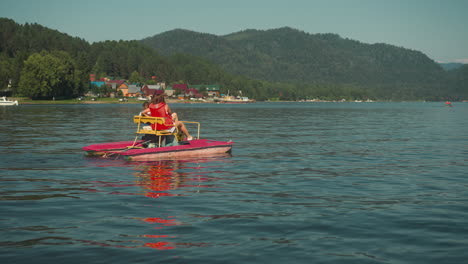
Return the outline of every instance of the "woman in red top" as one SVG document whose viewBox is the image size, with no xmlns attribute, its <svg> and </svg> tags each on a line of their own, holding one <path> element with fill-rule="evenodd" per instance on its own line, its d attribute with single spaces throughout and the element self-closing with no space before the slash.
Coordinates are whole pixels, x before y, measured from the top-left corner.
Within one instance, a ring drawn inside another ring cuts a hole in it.
<svg viewBox="0 0 468 264">
<path fill-rule="evenodd" d="M 179 121 L 176 113 L 172 113 L 168 105 L 165 103 L 164 94 L 160 94 L 153 97 L 149 106 L 149 108 L 145 109 L 142 113 L 146 116 L 149 111 L 153 117 L 163 117 L 166 123 L 162 124 L 157 124 L 156 127 L 157 130 L 171 130 L 173 131 L 176 127 L 185 134 L 187 140 L 192 140 L 192 137 L 183 123 Z"/>
</svg>

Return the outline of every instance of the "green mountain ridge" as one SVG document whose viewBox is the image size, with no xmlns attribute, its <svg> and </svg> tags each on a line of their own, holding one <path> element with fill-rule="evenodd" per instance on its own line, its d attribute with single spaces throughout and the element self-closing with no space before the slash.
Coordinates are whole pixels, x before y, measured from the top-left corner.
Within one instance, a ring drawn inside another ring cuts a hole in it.
<svg viewBox="0 0 468 264">
<path fill-rule="evenodd" d="M 444 72 L 440 66 L 421 52 L 406 49 L 386 44 L 366 44 L 358 41 L 342 38 L 336 34 L 311 34 L 288 27 L 278 29 L 264 30 L 246 30 L 222 36 L 208 34 L 179 29 L 170 31 L 141 40 L 145 44 L 155 49 L 162 54 L 167 55 L 178 53 L 186 53 L 205 58 L 229 72 L 246 76 L 251 78 L 277 82 L 318 83 L 322 82 L 345 83 L 363 85 L 414 83 L 422 82 L 431 84 L 437 80 L 443 79 Z"/>
</svg>

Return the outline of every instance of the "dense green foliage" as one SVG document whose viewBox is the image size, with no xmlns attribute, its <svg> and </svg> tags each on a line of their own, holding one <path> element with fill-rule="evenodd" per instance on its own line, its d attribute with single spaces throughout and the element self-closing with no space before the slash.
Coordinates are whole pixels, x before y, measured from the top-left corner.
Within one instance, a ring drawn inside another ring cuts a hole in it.
<svg viewBox="0 0 468 264">
<path fill-rule="evenodd" d="M 464 66 L 464 64 L 462 63 L 439 63 L 439 64 L 444 70 L 449 71 L 458 69 Z"/>
<path fill-rule="evenodd" d="M 70 97 L 79 93 L 83 90 L 81 86 L 80 77 L 80 71 L 76 69 L 76 66 L 69 54 L 63 51 L 55 51 L 51 53 L 44 50 L 40 53 L 33 53 L 25 62 L 21 74 L 19 84 L 19 93 L 27 95 L 35 99 L 62 97 Z"/>
<path fill-rule="evenodd" d="M 36 24 L 26 24 L 22 26 L 16 24 L 13 20 L 0 18 L 0 91 L 5 89 L 11 80 L 12 86 L 10 93 L 17 95 L 26 95 L 33 98 L 50 98 L 54 96 L 65 97 L 80 94 L 86 85 L 86 75 L 88 71 L 88 57 L 90 46 L 87 42 L 81 39 L 72 37 Z"/>
<path fill-rule="evenodd" d="M 157 76 L 157 80 L 168 83 L 209 84 L 220 84 L 222 93 L 239 94 L 260 100 L 276 99 L 283 100 L 294 100 L 318 98 L 327 100 L 346 99 L 368 99 L 421 100 L 468 99 L 466 67 L 446 72 L 422 53 L 383 44 L 368 45 L 331 34 L 312 35 L 288 28 L 265 31 L 248 30 L 222 37 L 183 30 L 174 30 L 140 41 L 107 41 L 90 44 L 84 40 L 35 24 L 20 25 L 9 19 L 0 18 L 0 91 L 5 92 L 10 80 L 12 85 L 10 93 L 38 99 L 56 97 L 70 98 L 81 95 L 90 89 L 89 73 L 96 74 L 96 78 L 109 77 L 143 83 L 151 83 L 151 76 Z"/>
<path fill-rule="evenodd" d="M 448 72 L 449 76 L 449 81 L 450 81 L 448 85 L 450 88 L 450 95 L 449 99 L 452 100 L 467 100 L 468 96 L 468 65 L 465 64 L 465 65 L 455 70 L 450 71 Z"/>
</svg>

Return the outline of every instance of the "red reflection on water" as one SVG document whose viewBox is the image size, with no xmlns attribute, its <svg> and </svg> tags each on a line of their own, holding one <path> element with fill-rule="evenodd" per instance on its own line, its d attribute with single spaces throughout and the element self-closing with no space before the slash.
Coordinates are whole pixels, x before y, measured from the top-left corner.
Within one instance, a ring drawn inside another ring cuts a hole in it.
<svg viewBox="0 0 468 264">
<path fill-rule="evenodd" d="M 176 248 L 173 243 L 169 242 L 162 241 L 160 242 L 145 243 L 144 246 L 146 247 L 150 247 L 159 250 L 169 250 L 174 249 Z"/>
<path fill-rule="evenodd" d="M 116 181 L 112 182 L 98 181 L 93 182 L 95 188 L 87 188 L 86 190 L 90 192 L 106 192 L 99 187 L 110 188 L 126 188 L 125 190 L 108 192 L 109 194 L 126 195 L 143 195 L 149 198 L 156 198 L 177 196 L 182 195 L 173 192 L 180 188 L 210 188 L 214 186 L 207 184 L 211 181 L 216 180 L 216 178 L 208 177 L 206 172 L 201 172 L 201 170 L 210 168 L 199 165 L 203 163 L 215 161 L 215 159 L 181 160 L 131 163 L 123 164 L 120 163 L 116 166 L 131 167 L 135 170 L 134 177 L 134 182 L 126 181 Z M 209 245 L 205 243 L 179 242 L 171 242 L 176 236 L 165 234 L 146 234 L 144 235 L 136 235 L 136 237 L 144 238 L 146 241 L 139 240 L 121 241 L 112 241 L 120 244 L 128 242 L 139 244 L 135 246 L 118 245 L 93 241 L 86 241 L 86 243 L 106 247 L 121 247 L 132 248 L 145 247 L 160 250 L 171 250 L 177 247 L 203 247 Z M 164 229 L 168 231 L 172 227 L 184 224 L 177 220 L 175 216 L 161 216 L 161 214 L 154 217 L 134 218 L 151 225 L 152 231 Z M 143 192 L 133 191 L 128 192 L 128 188 L 139 186 Z M 102 167 L 111 166 L 110 163 L 98 164 Z"/>
<path fill-rule="evenodd" d="M 179 171 L 182 165 L 181 161 L 160 161 L 152 163 L 146 164 L 140 172 L 136 174 L 138 185 L 143 188 L 145 197 L 154 198 L 177 196 L 177 194 L 169 193 L 172 191 L 182 187 L 185 181 L 189 180 L 186 174 Z M 165 241 L 148 242 L 143 244 L 143 246 L 159 250 L 171 250 L 176 248 L 176 243 L 167 241 L 168 238 L 175 238 L 175 236 L 163 235 L 143 235 L 144 238 L 159 239 L 163 238 Z M 140 219 L 143 221 L 150 224 L 156 224 L 155 229 L 161 229 L 182 224 L 172 216 L 164 218 L 160 217 L 148 217 Z"/>
<path fill-rule="evenodd" d="M 175 236 L 163 235 L 144 235 L 141 237 L 150 238 L 170 238 L 168 237 L 172 238 L 175 238 Z"/>
<path fill-rule="evenodd" d="M 143 221 L 150 224 L 160 224 L 163 226 L 158 226 L 154 228 L 156 229 L 163 229 L 164 227 L 180 225 L 181 224 L 179 221 L 178 223 L 176 219 L 166 219 L 158 217 L 150 217 L 141 219 Z M 160 250 L 167 250 L 174 249 L 176 248 L 175 243 L 164 241 L 158 241 L 156 242 L 148 242 L 143 245 L 144 247 L 148 247 Z M 141 237 L 150 238 L 175 238 L 175 236 L 163 235 L 144 235 Z"/>
<path fill-rule="evenodd" d="M 110 181 L 105 181 L 99 180 L 89 182 L 92 186 L 82 188 L 83 191 L 92 192 L 104 192 L 110 188 L 125 188 L 126 190 L 118 190 L 106 191 L 110 194 L 123 195 L 143 195 L 150 198 L 156 198 L 177 196 L 182 194 L 175 194 L 171 191 L 181 188 L 211 188 L 214 186 L 206 184 L 217 179 L 213 177 L 208 177 L 207 172 L 200 173 L 201 170 L 211 168 L 208 166 L 203 166 L 201 164 L 216 161 L 226 161 L 225 157 L 217 157 L 213 158 L 206 158 L 183 160 L 166 160 L 150 162 L 127 162 L 125 163 L 120 160 L 113 161 L 105 160 L 105 161 L 93 159 L 87 160 L 94 165 L 101 167 L 123 167 L 132 168 L 135 172 L 136 181 L 124 181 L 120 180 Z M 142 193 L 127 191 L 128 189 L 137 186 L 143 189 Z M 185 170 L 189 172 L 182 172 L 181 169 Z"/>
<path fill-rule="evenodd" d="M 146 197 L 155 198 L 173 196 L 175 195 L 167 192 L 178 188 L 180 184 L 183 180 L 183 174 L 178 172 L 177 171 L 179 167 L 179 162 L 169 161 L 158 161 L 160 162 L 151 163 L 144 166 L 142 171 L 136 174 L 137 180 L 138 185 L 145 190 L 144 194 Z"/>
<path fill-rule="evenodd" d="M 164 226 L 169 226 L 178 225 L 181 223 L 176 222 L 176 219 L 165 219 L 157 217 L 153 217 L 155 218 L 147 218 L 141 219 L 144 221 L 150 223 L 155 223 L 164 224 Z"/>
</svg>

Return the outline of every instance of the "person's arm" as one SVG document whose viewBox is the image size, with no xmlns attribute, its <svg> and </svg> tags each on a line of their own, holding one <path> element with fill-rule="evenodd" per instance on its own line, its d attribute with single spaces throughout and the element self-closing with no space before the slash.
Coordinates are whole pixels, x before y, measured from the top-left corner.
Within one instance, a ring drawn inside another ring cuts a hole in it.
<svg viewBox="0 0 468 264">
<path fill-rule="evenodd" d="M 142 116 L 152 116 L 148 113 L 152 113 L 150 111 L 150 108 L 147 108 L 145 109 L 141 112 Z"/>
<path fill-rule="evenodd" d="M 169 105 L 166 104 L 165 109 L 167 114 L 170 116 L 172 115 L 172 112 L 169 106 Z"/>
</svg>

